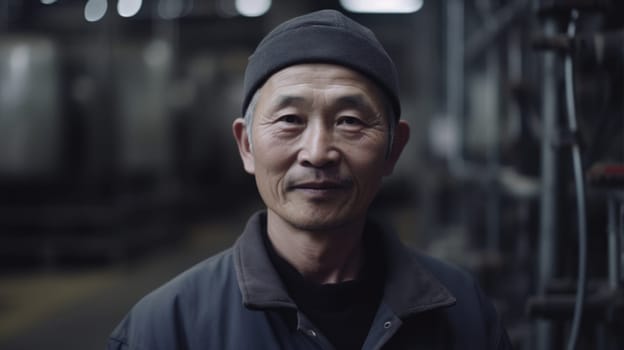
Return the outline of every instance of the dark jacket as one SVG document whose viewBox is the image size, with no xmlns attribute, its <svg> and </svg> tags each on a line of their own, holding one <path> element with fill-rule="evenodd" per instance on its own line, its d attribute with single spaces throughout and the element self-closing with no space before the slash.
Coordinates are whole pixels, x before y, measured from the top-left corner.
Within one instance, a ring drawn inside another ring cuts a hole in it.
<svg viewBox="0 0 624 350">
<path fill-rule="evenodd" d="M 261 226 L 266 223 L 264 214 L 258 213 L 251 217 L 242 235 L 231 248 L 198 264 L 151 293 L 138 302 L 110 336 L 107 349 L 158 350 L 186 349 L 191 350 L 252 349 L 332 349 L 331 345 L 290 299 L 264 248 L 261 235 Z M 387 259 L 387 268 L 384 295 L 363 348 L 370 349 L 510 349 L 509 341 L 493 307 L 470 276 L 446 264 L 408 249 L 394 235 L 384 233 L 382 240 Z"/>
</svg>

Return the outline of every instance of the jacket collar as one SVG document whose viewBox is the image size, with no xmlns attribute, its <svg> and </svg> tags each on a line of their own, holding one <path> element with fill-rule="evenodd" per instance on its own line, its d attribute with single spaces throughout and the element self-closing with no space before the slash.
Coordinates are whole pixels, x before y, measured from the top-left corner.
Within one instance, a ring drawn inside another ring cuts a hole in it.
<svg viewBox="0 0 624 350">
<path fill-rule="evenodd" d="M 418 255 L 402 244 L 396 235 L 386 233 L 379 229 L 382 236 L 383 248 L 387 257 L 386 276 L 383 301 L 400 317 L 406 317 L 412 314 L 455 304 L 455 299 L 448 290 L 428 271 L 418 261 Z M 278 308 L 285 308 L 296 309 L 296 305 L 289 296 L 278 274 L 275 270 L 264 247 L 261 236 L 263 227 L 266 223 L 266 212 L 257 212 L 249 219 L 243 232 L 233 247 L 236 274 L 244 305 L 253 309 Z"/>
<path fill-rule="evenodd" d="M 419 262 L 420 254 L 405 246 L 396 235 L 379 228 L 387 261 L 386 278 L 383 300 L 401 319 L 409 315 L 455 304 L 456 299 L 444 285 L 428 270 Z"/>
</svg>

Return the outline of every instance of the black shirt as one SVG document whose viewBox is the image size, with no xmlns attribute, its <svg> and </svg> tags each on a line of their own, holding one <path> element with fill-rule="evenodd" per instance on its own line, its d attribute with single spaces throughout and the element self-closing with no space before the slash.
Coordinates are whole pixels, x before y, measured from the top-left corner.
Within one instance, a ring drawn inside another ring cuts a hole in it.
<svg viewBox="0 0 624 350">
<path fill-rule="evenodd" d="M 384 277 L 383 257 L 379 256 L 381 251 L 376 233 L 366 231 L 364 235 L 364 263 L 357 279 L 333 284 L 320 284 L 306 280 L 297 270 L 276 252 L 266 233 L 263 234 L 265 245 L 271 261 L 281 278 L 290 296 L 299 308 L 328 339 L 338 350 L 361 349 L 368 333 L 382 297 Z"/>
</svg>

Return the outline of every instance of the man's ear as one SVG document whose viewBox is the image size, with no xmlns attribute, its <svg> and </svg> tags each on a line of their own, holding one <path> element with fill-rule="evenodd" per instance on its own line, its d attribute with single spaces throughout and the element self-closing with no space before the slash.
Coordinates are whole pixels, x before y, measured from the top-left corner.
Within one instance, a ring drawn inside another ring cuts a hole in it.
<svg viewBox="0 0 624 350">
<path fill-rule="evenodd" d="M 254 158 L 251 145 L 249 139 L 245 122 L 243 118 L 237 118 L 233 123 L 232 128 L 233 132 L 238 148 L 239 152 L 245 171 L 250 174 L 254 174 L 255 170 L 254 162 Z"/>
<path fill-rule="evenodd" d="M 410 135 L 410 131 L 409 124 L 404 120 L 399 120 L 396 126 L 395 126 L 393 142 L 391 146 L 391 150 L 385 162 L 384 176 L 388 176 L 392 173 L 397 162 L 403 150 L 409 139 Z"/>
</svg>

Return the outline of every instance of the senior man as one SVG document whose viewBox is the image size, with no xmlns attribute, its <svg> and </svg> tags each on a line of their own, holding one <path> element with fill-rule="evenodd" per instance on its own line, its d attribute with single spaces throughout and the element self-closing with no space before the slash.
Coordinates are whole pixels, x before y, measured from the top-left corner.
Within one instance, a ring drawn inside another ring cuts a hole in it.
<svg viewBox="0 0 624 350">
<path fill-rule="evenodd" d="M 336 11 L 324 10 L 295 18 L 278 26 L 263 39 L 249 60 L 245 75 L 243 118 L 234 120 L 233 131 L 245 170 L 254 176 L 266 209 L 250 218 L 244 231 L 233 247 L 198 264 L 142 299 L 115 329 L 108 342 L 108 349 L 424 349 L 509 349 L 509 342 L 493 308 L 474 281 L 465 273 L 407 248 L 393 235 L 367 218 L 367 211 L 385 176 L 390 175 L 409 137 L 409 125 L 401 119 L 397 77 L 394 64 L 372 32 Z"/>
</svg>

